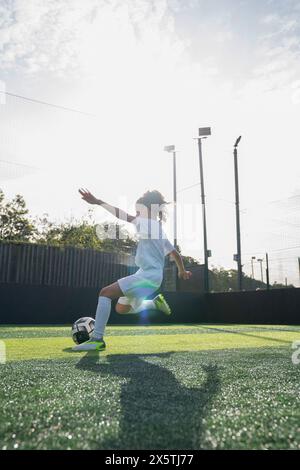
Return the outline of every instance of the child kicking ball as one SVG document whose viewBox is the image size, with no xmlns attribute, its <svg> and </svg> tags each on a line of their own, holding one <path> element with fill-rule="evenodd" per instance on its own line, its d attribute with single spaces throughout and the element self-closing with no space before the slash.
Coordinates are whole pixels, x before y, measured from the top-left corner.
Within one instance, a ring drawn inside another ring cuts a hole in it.
<svg viewBox="0 0 300 470">
<path fill-rule="evenodd" d="M 118 299 L 116 306 L 116 311 L 121 314 L 139 313 L 145 310 L 152 309 L 160 310 L 167 315 L 171 315 L 171 310 L 161 293 L 151 300 L 145 299 L 160 288 L 163 278 L 164 263 L 166 255 L 172 255 L 177 265 L 179 278 L 186 280 L 190 278 L 191 272 L 185 270 L 182 258 L 171 242 L 167 238 L 162 226 L 165 214 L 166 201 L 159 191 L 148 191 L 136 201 L 136 216 L 130 215 L 108 204 L 92 195 L 88 190 L 80 189 L 79 192 L 86 203 L 99 205 L 118 218 L 134 224 L 138 237 L 138 242 L 135 263 L 139 269 L 132 275 L 120 279 L 116 282 L 101 289 L 99 296 L 95 319 L 95 328 L 91 339 L 74 347 L 74 351 L 104 350 L 106 346 L 104 339 L 105 328 L 109 318 L 111 309 L 111 303 L 113 299 Z"/>
</svg>

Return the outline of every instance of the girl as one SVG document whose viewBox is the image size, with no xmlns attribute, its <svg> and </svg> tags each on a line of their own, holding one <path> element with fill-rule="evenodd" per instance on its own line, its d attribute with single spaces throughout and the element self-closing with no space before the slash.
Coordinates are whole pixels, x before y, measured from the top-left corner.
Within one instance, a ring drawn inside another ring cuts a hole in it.
<svg viewBox="0 0 300 470">
<path fill-rule="evenodd" d="M 88 190 L 80 189 L 79 192 L 84 200 L 90 204 L 96 204 L 101 206 L 118 218 L 131 223 L 135 225 L 139 240 L 135 260 L 136 264 L 139 268 L 135 274 L 120 279 L 116 282 L 101 289 L 99 296 L 95 320 L 95 327 L 92 338 L 88 341 L 74 347 L 74 351 L 104 350 L 106 346 L 103 338 L 106 325 L 108 321 L 111 309 L 111 301 L 117 298 L 116 311 L 121 314 L 142 312 L 147 309 L 157 309 L 168 315 L 172 314 L 170 308 L 162 295 L 158 295 L 152 300 L 144 300 L 155 292 L 161 285 L 163 278 L 164 259 L 166 255 L 172 255 L 178 268 L 178 277 L 186 280 L 190 278 L 191 272 L 185 270 L 181 256 L 167 238 L 162 228 L 162 222 L 165 218 L 165 207 L 167 203 L 159 191 L 148 191 L 136 201 L 136 215 L 132 216 L 123 212 L 117 208 L 105 203 L 91 194 Z"/>
</svg>

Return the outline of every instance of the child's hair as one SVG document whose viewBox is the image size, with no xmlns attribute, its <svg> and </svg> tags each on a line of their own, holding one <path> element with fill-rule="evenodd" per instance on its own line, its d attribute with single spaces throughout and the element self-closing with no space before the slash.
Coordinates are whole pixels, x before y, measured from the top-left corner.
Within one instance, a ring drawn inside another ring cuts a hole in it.
<svg viewBox="0 0 300 470">
<path fill-rule="evenodd" d="M 166 221 L 166 205 L 169 204 L 160 192 L 156 190 L 150 191 L 149 190 L 142 195 L 136 202 L 137 205 L 143 206 L 143 208 L 146 208 L 148 217 L 152 211 L 152 214 L 156 214 L 160 221 Z"/>
</svg>

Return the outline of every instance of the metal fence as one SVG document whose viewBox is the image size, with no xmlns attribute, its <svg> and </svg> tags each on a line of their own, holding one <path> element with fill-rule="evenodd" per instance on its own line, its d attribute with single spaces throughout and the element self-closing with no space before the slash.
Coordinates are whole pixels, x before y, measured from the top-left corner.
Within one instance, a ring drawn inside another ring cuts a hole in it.
<svg viewBox="0 0 300 470">
<path fill-rule="evenodd" d="M 134 264 L 134 257 L 130 255 L 114 253 L 107 253 L 91 249 L 85 249 L 70 247 L 59 247 L 31 244 L 0 243 L 0 283 L 11 283 L 33 285 L 60 286 L 71 287 L 96 287 L 106 285 L 116 281 L 117 279 L 131 274 L 138 269 Z"/>
</svg>

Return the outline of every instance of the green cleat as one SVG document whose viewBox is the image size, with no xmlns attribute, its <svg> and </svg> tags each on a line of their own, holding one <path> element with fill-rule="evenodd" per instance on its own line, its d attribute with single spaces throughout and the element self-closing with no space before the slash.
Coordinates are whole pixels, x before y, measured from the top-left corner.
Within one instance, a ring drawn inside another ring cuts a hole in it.
<svg viewBox="0 0 300 470">
<path fill-rule="evenodd" d="M 76 352 L 79 351 L 101 351 L 105 350 L 106 346 L 106 345 L 103 339 L 99 340 L 91 338 L 91 339 L 87 341 L 72 348 L 72 350 Z"/>
<path fill-rule="evenodd" d="M 157 310 L 161 311 L 165 314 L 167 315 L 171 315 L 172 312 L 171 309 L 162 294 L 160 294 L 154 298 L 153 301 Z"/>
</svg>

